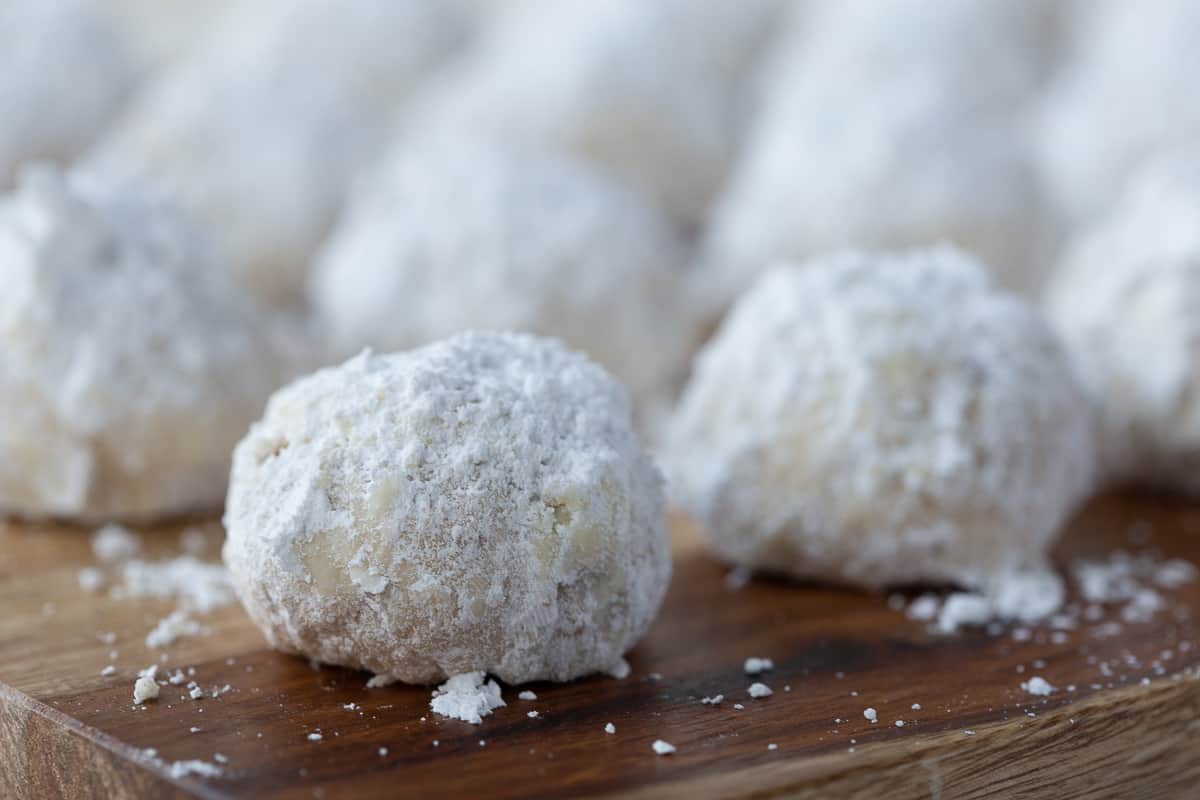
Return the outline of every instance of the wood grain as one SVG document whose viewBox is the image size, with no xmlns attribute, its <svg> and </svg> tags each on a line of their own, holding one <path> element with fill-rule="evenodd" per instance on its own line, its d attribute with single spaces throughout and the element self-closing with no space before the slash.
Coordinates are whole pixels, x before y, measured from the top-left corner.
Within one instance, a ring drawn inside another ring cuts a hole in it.
<svg viewBox="0 0 1200 800">
<path fill-rule="evenodd" d="M 630 658 L 634 673 L 624 681 L 598 677 L 566 685 L 534 685 L 538 701 L 523 702 L 506 686 L 507 706 L 478 726 L 432 717 L 427 687 L 364 688 L 365 675 L 272 653 L 237 607 L 205 617 L 210 634 L 172 645 L 164 667 L 193 666 L 203 687 L 230 684 L 234 690 L 215 699 L 181 700 L 178 687 L 165 686 L 158 702 L 135 710 L 130 699 L 135 672 L 160 656 L 144 647 L 144 635 L 173 607 L 170 602 L 118 600 L 80 590 L 77 569 L 92 563 L 85 531 L 26 525 L 0 526 L 0 797 L 365 797 L 410 794 L 423 797 L 570 797 L 620 795 L 643 797 L 1195 797 L 1200 777 L 1200 645 L 1194 620 L 1200 608 L 1200 587 L 1191 584 L 1169 594 L 1170 607 L 1151 624 L 1125 626 L 1120 636 L 1099 638 L 1093 625 L 1068 632 L 1056 643 L 1048 629 L 1035 628 L 1027 641 L 980 632 L 941 638 L 889 608 L 882 598 L 845 590 L 759 579 L 737 592 L 725 587 L 725 569 L 708 558 L 688 525 L 675 522 L 676 572 L 663 614 Z M 1060 559 L 1145 547 L 1200 563 L 1200 508 L 1165 499 L 1127 496 L 1099 500 L 1075 522 L 1060 549 Z M 222 778 L 174 778 L 137 754 L 152 746 L 166 762 L 226 755 L 229 763 Z M 763 678 L 776 692 L 761 700 L 748 699 L 742 661 L 752 655 L 773 657 L 776 667 Z M 177 554 L 180 525 L 145 532 L 154 557 Z M 1036 672 L 1064 690 L 1044 699 L 1024 694 L 1019 681 Z M 656 757 L 649 746 L 658 737 L 677 745 L 674 756 Z M 215 560 L 220 529 L 211 524 L 208 555 Z M 719 706 L 701 705 L 700 697 L 725 694 Z M 863 718 L 867 706 L 878 709 L 878 724 Z M 109 630 L 118 636 L 113 646 L 97 638 Z M 118 674 L 99 675 L 111 660 Z"/>
</svg>

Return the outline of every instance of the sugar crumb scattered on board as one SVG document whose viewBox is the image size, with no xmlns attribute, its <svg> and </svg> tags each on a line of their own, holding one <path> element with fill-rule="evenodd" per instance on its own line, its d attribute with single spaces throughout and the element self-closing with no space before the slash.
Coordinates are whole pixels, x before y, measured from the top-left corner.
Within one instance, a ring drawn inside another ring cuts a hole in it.
<svg viewBox="0 0 1200 800">
<path fill-rule="evenodd" d="M 437 714 L 474 724 L 478 724 L 495 709 L 506 705 L 501 696 L 501 690 L 494 680 L 485 680 L 486 676 L 481 670 L 453 676 L 433 692 L 430 707 Z"/>
<path fill-rule="evenodd" d="M 673 754 L 677 751 L 675 746 L 663 740 L 659 739 L 654 741 L 652 744 L 652 748 L 655 753 L 660 756 L 664 756 Z"/>
<path fill-rule="evenodd" d="M 1040 676 L 1033 676 L 1027 681 L 1021 683 L 1021 688 L 1029 694 L 1037 696 L 1048 696 L 1054 692 L 1056 688 Z"/>
<path fill-rule="evenodd" d="M 159 687 L 153 677 L 144 675 L 137 678 L 134 685 L 133 694 L 134 703 L 139 705 L 151 700 L 157 699 L 159 695 Z"/>
</svg>

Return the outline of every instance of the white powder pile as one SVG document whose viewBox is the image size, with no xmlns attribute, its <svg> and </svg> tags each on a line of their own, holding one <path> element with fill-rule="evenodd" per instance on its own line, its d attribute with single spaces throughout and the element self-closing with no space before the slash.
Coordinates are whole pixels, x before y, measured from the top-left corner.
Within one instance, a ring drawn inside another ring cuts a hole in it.
<svg viewBox="0 0 1200 800">
<path fill-rule="evenodd" d="M 1031 695 L 1038 696 L 1049 696 L 1056 690 L 1053 686 L 1043 678 L 1039 676 L 1033 676 L 1027 681 L 1021 683 L 1021 689 Z"/>
<path fill-rule="evenodd" d="M 951 248 L 939 248 L 892 254 L 841 252 L 801 266 L 782 265 L 770 271 L 742 298 L 698 358 L 673 422 L 669 446 L 677 501 L 699 521 L 721 558 L 757 569 L 881 588 L 891 584 L 938 582 L 982 589 L 1024 570 L 1040 570 L 1064 519 L 1092 487 L 1092 440 L 1087 398 L 1072 376 L 1065 354 L 1035 311 L 1015 297 L 991 287 L 979 262 Z"/>
<path fill-rule="evenodd" d="M 616 729 L 612 722 L 606 724 L 604 728 L 605 733 L 611 735 L 616 733 Z"/>
<path fill-rule="evenodd" d="M 748 657 L 744 663 L 744 672 L 748 675 L 755 675 L 774 669 L 773 659 L 760 657 Z"/>
<path fill-rule="evenodd" d="M 706 705 L 719 705 L 725 699 L 723 694 L 715 694 L 717 695 L 703 697 L 700 702 Z"/>
<path fill-rule="evenodd" d="M 506 705 L 501 696 L 500 686 L 493 680 L 485 680 L 486 676 L 484 672 L 471 672 L 453 676 L 434 691 L 430 705 L 431 709 L 437 714 L 474 724 L 478 724 L 495 709 Z M 537 712 L 529 712 L 535 717 Z"/>
<path fill-rule="evenodd" d="M 639 413 L 662 410 L 686 371 L 689 354 L 701 338 L 683 291 L 685 249 L 668 220 L 636 192 L 583 162 L 542 150 L 461 135 L 407 138 L 363 180 L 315 264 L 309 291 L 311 303 L 342 351 L 351 354 L 366 346 L 388 351 L 407 349 L 468 329 L 511 330 L 556 336 L 599 361 L 629 387 Z"/>
<path fill-rule="evenodd" d="M 99 560 L 119 567 L 119 582 L 109 592 L 116 599 L 137 598 L 173 599 L 180 602 L 180 607 L 158 622 L 145 638 L 146 647 L 157 649 L 168 647 L 180 639 L 202 634 L 206 631 L 192 616 L 197 613 L 207 613 L 232 603 L 235 598 L 229 579 L 228 571 L 222 566 L 202 563 L 189 554 L 164 562 L 147 562 L 135 557 L 141 553 L 141 538 L 120 525 L 108 524 L 92 535 L 92 550 Z M 97 568 L 86 568 L 80 571 L 80 583 L 85 590 L 98 591 L 108 583 L 109 577 Z M 182 683 L 182 673 L 177 671 L 178 680 L 172 677 L 171 683 Z"/>
<path fill-rule="evenodd" d="M 1172 591 L 1194 581 L 1198 575 L 1194 564 L 1176 559 L 1163 561 L 1150 552 L 1131 554 L 1118 550 L 1102 560 L 1080 559 L 1070 565 L 1071 575 L 1082 598 L 1093 605 L 1094 613 L 1085 612 L 1085 620 L 1098 621 L 1103 615 L 1102 605 L 1120 605 L 1120 621 L 1131 624 L 1149 623 L 1158 612 L 1167 607 L 1167 602 L 1160 591 Z M 1110 621 L 1099 628 L 1115 626 L 1114 631 L 1120 631 L 1120 622 Z"/>
<path fill-rule="evenodd" d="M 863 715 L 865 719 L 872 723 L 876 723 L 878 718 L 877 711 L 873 707 L 869 707 L 863 710 Z"/>
<path fill-rule="evenodd" d="M 67 160 L 77 154 L 113 115 L 133 83 L 134 67 L 126 44 L 95 3 L 84 0 L 5 0 L 0 6 L 0 109 L 4 109 L 0 129 L 0 190 L 9 187 L 21 163 L 36 159 Z"/>
<path fill-rule="evenodd" d="M 659 739 L 654 741 L 652 744 L 652 748 L 655 753 L 660 756 L 664 756 L 673 754 L 677 751 L 675 746 L 663 740 Z"/>
<path fill-rule="evenodd" d="M 751 698 L 758 699 L 770 696 L 773 694 L 773 690 L 768 686 L 760 682 L 754 682 L 748 687 L 747 692 Z"/>
<path fill-rule="evenodd" d="M 81 178 L 43 167 L 25 170 L 18 191 L 0 198 L 0 257 L 6 283 L 0 298 L 0 419 L 0 510 L 31 517 L 52 516 L 82 520 L 145 519 L 219 507 L 227 483 L 229 451 L 285 371 L 258 315 L 231 284 L 200 234 L 165 204 L 137 191 L 116 192 Z"/>
<path fill-rule="evenodd" d="M 414 124 L 480 132 L 574 153 L 594 161 L 638 184 L 678 219 L 697 222 L 720 182 L 735 143 L 742 85 L 779 9 L 785 4 L 775 0 L 745 0 L 735 3 L 697 3 L 686 0 L 610 0 L 600 4 L 585 0 L 559 0 L 549 3 L 534 3 L 504 18 L 458 66 L 426 88 Z"/>
<path fill-rule="evenodd" d="M 987 598 L 981 595 L 959 592 L 948 595 L 937 617 L 936 628 L 943 633 L 954 633 L 961 627 L 980 626 L 987 624 L 993 617 L 993 608 Z"/>
<path fill-rule="evenodd" d="M 1200 6 L 1192 0 L 1145 0 L 1133 4 L 1117 0 L 1105 0 L 1080 6 L 1080 23 L 1068 51 L 1072 56 L 1057 74 L 1045 95 L 1036 142 L 1043 178 L 1063 212 L 1079 222 L 1100 213 L 1121 188 L 1129 174 L 1145 157 L 1158 150 L 1195 142 L 1200 133 L 1200 61 Z"/>
<path fill-rule="evenodd" d="M 532 691 L 528 690 L 524 690 L 518 693 L 518 699 L 525 701 L 534 701 L 538 699 L 538 696 Z"/>
<path fill-rule="evenodd" d="M 1102 456 L 1111 481 L 1144 484 L 1200 494 L 1200 356 L 1194 344 L 1200 336 L 1200 308 L 1192 300 L 1200 291 L 1200 145 L 1152 159 L 1135 173 L 1109 213 L 1075 235 L 1053 277 L 1047 297 L 1048 313 L 1063 335 L 1101 407 Z"/>
<path fill-rule="evenodd" d="M 1024 150 L 1015 112 L 1037 84 L 1042 17 L 1035 4 L 987 0 L 946 4 L 925 0 L 885 0 L 881 2 L 812 4 L 815 13 L 799 16 L 794 30 L 785 30 L 766 75 L 762 112 L 756 116 L 732 176 L 715 208 L 703 247 L 701 281 L 725 304 L 777 259 L 804 259 L 841 247 L 911 247 L 946 241 L 980 254 L 1006 286 L 1033 288 L 1043 254 L 1036 175 Z"/>
<path fill-rule="evenodd" d="M 275 648 L 420 684 L 479 669 L 512 684 L 548 679 L 561 681 L 610 669 L 646 630 L 661 604 L 671 571 L 660 474 L 636 441 L 624 392 L 602 369 L 554 341 L 521 335 L 468 333 L 417 350 L 388 356 L 364 354 L 339 367 L 320 371 L 279 391 L 236 451 L 227 511 L 224 555 L 241 602 Z"/>
<path fill-rule="evenodd" d="M 1150 551 L 1133 554 L 1118 550 L 1101 560 L 1079 559 L 1069 564 L 1069 574 L 1085 607 L 1073 602 L 1064 607 L 1066 591 L 1063 579 L 1049 569 L 1005 573 L 985 582 L 983 592 L 954 592 L 943 600 L 932 594 L 921 595 L 908 606 L 907 616 L 915 621 L 934 622 L 932 629 L 945 634 L 957 633 L 961 628 L 990 626 L 1001 621 L 1049 625 L 1052 641 L 1066 641 L 1065 631 L 1077 630 L 1083 622 L 1100 622 L 1104 616 L 1102 605 L 1119 605 L 1119 620 L 1108 620 L 1095 628 L 1096 635 L 1110 635 L 1120 631 L 1121 623 L 1148 623 L 1169 605 L 1162 592 L 1174 590 L 1194 581 L 1198 574 L 1195 565 L 1178 559 L 1162 560 Z M 1031 636 L 1029 628 L 1016 628 L 1012 634 L 1021 642 Z M 988 631 L 996 635 L 1004 630 L 1002 626 Z"/>
<path fill-rule="evenodd" d="M 235 599 L 228 570 L 221 565 L 204 563 L 191 556 L 185 555 L 164 562 L 129 561 L 122 565 L 121 572 L 122 583 L 111 591 L 118 599 L 141 598 L 176 599 L 187 612 L 205 613 L 231 604 Z"/>
<path fill-rule="evenodd" d="M 189 212 L 213 230 L 242 284 L 270 303 L 287 303 L 300 299 L 309 256 L 333 220 L 353 176 L 372 159 L 394 126 L 394 116 L 410 93 L 462 40 L 465 22 L 455 4 L 432 0 L 363 0 L 350 9 L 340 0 L 268 0 L 238 4 L 208 29 L 200 43 L 143 89 L 84 161 L 84 168 L 118 180 L 152 180 L 170 192 Z"/>
</svg>

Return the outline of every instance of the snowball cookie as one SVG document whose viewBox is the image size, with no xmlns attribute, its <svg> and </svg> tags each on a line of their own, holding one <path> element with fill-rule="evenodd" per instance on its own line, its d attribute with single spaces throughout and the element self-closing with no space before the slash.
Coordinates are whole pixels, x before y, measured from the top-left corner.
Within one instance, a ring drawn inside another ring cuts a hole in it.
<svg viewBox="0 0 1200 800">
<path fill-rule="evenodd" d="M 0 297 L 0 512 L 27 517 L 60 517 L 98 523 L 112 519 L 142 520 L 219 507 L 227 484 L 230 452 L 271 391 L 285 378 L 264 325 L 231 283 L 198 234 L 170 209 L 144 196 L 112 193 L 86 181 L 47 168 L 25 171 L 17 192 L 0 198 L 0 272 L 5 278 Z"/>
<path fill-rule="evenodd" d="M 1079 31 L 1072 56 L 1055 78 L 1045 95 L 1038 125 L 1038 159 L 1046 181 L 1061 211 L 1076 220 L 1090 219 L 1105 211 L 1120 193 L 1130 174 L 1144 159 L 1163 149 L 1181 146 L 1200 137 L 1200 4 L 1191 0 L 1146 0 L 1134 3 L 1117 0 L 1081 4 Z"/>
<path fill-rule="evenodd" d="M 415 125 L 488 132 L 571 152 L 607 166 L 654 198 L 678 220 L 695 224 L 718 188 L 734 145 L 739 121 L 739 94 L 782 1 L 778 0 L 697 3 L 692 0 L 607 0 L 543 0 L 523 3 L 498 20 L 462 62 L 428 87 L 412 116 Z"/>
<path fill-rule="evenodd" d="M 240 4 L 213 26 L 198 48 L 141 92 L 121 118 L 85 159 L 84 167 L 111 182 L 154 182 L 214 233 L 241 283 L 267 304 L 286 306 L 300 301 L 311 255 L 331 226 L 353 176 L 375 156 L 394 125 L 394 116 L 412 90 L 458 44 L 458 18 L 442 0 L 375 0 L 354 4 L 352 13 L 341 0 L 274 0 Z"/>
<path fill-rule="evenodd" d="M 697 360 L 674 421 L 669 444 L 678 499 L 698 519 L 719 556 L 750 567 L 802 577 L 838 580 L 871 588 L 914 582 L 946 582 L 987 589 L 995 579 L 1016 571 L 1038 570 L 1063 520 L 1090 487 L 1093 456 L 1088 404 L 1058 343 L 1036 312 L 1016 297 L 992 289 L 979 262 L 950 248 L 893 254 L 841 252 L 800 267 L 788 265 L 772 268 L 741 298 Z"/>
<path fill-rule="evenodd" d="M 465 329 L 521 330 L 560 337 L 605 365 L 630 387 L 640 417 L 665 409 L 682 379 L 699 336 L 683 292 L 684 248 L 668 219 L 636 192 L 584 162 L 518 144 L 464 136 L 407 138 L 364 181 L 314 264 L 309 301 L 332 338 L 350 353 L 369 345 L 385 350 L 408 349 Z"/>
<path fill-rule="evenodd" d="M 778 259 L 803 259 L 844 246 L 909 247 L 948 241 L 981 254 L 1007 286 L 1029 290 L 1040 283 L 1044 236 L 1039 218 L 1040 191 L 1015 113 L 1036 84 L 1038 18 L 1028 10 L 1035 4 L 975 1 L 949 4 L 924 0 L 889 0 L 882 3 L 822 5 L 800 29 L 783 37 L 764 84 L 762 105 L 731 178 L 715 206 L 702 249 L 700 278 L 719 312 L 768 264 Z"/>
<path fill-rule="evenodd" d="M 0 4 L 0 189 L 10 189 L 20 163 L 33 159 L 70 159 L 83 149 L 111 117 L 133 83 L 135 70 L 126 45 L 91 0 L 3 0 Z"/>
<path fill-rule="evenodd" d="M 1087 384 L 1100 399 L 1104 461 L 1111 481 L 1141 483 L 1200 494 L 1200 349 L 1200 308 L 1195 301 L 1200 295 L 1200 148 L 1195 147 L 1156 158 L 1136 172 L 1120 202 L 1106 215 L 1071 241 L 1048 289 L 1047 312 L 1066 341 Z"/>
<path fill-rule="evenodd" d="M 225 523 L 228 535 L 223 554 L 241 600 L 272 646 L 330 663 L 365 669 L 412 683 L 431 683 L 464 672 L 485 671 L 511 683 L 548 679 L 563 681 L 610 668 L 642 636 L 657 613 L 669 580 L 670 564 L 660 474 L 636 441 L 623 391 L 602 369 L 552 340 L 514 334 L 467 333 L 412 351 L 382 357 L 366 352 L 340 366 L 319 371 L 279 391 L 235 452 Z"/>
</svg>

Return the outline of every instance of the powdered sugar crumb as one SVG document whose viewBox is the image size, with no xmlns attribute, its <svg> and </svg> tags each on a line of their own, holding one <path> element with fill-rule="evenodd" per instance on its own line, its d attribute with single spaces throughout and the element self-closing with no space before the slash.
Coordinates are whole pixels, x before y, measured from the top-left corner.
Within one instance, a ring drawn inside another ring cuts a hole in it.
<svg viewBox="0 0 1200 800">
<path fill-rule="evenodd" d="M 164 765 L 171 778 L 178 779 L 194 775 L 202 777 L 215 778 L 223 775 L 223 771 L 219 766 L 205 761 L 194 759 L 169 763 Z"/>
<path fill-rule="evenodd" d="M 145 641 L 147 648 L 158 649 L 165 648 L 181 638 L 199 635 L 203 629 L 184 609 L 177 609 L 161 620 L 147 636 Z"/>
<path fill-rule="evenodd" d="M 750 685 L 747 690 L 750 697 L 756 699 L 767 697 L 773 694 L 773 692 L 768 685 L 759 682 L 755 682 Z"/>
<path fill-rule="evenodd" d="M 744 663 L 744 672 L 748 675 L 756 675 L 766 671 L 772 670 L 774 667 L 773 659 L 761 657 L 748 657 Z"/>
<path fill-rule="evenodd" d="M 141 551 L 141 540 L 139 536 L 120 524 L 110 523 L 103 526 L 93 533 L 91 540 L 91 545 L 94 556 L 103 563 L 119 563 L 130 559 L 138 555 Z"/>
<path fill-rule="evenodd" d="M 133 692 L 134 703 L 139 705 L 151 700 L 157 699 L 159 695 L 159 686 L 152 677 L 146 676 L 141 676 L 135 682 Z"/>
<path fill-rule="evenodd" d="M 1027 681 L 1021 683 L 1021 688 L 1029 694 L 1037 696 L 1048 696 L 1054 692 L 1055 688 L 1048 682 L 1039 676 L 1033 676 Z"/>
<path fill-rule="evenodd" d="M 232 604 L 235 599 L 228 572 L 223 566 L 201 562 L 188 554 L 168 561 L 153 563 L 133 559 L 124 563 L 121 571 L 122 585 L 113 589 L 112 594 L 119 599 L 137 598 L 177 599 L 183 608 L 198 613 L 205 613 Z"/>
<path fill-rule="evenodd" d="M 928 622 L 937 617 L 941 602 L 937 595 L 926 593 L 915 599 L 906 610 L 906 615 L 910 620 Z"/>
<path fill-rule="evenodd" d="M 660 756 L 664 756 L 674 754 L 676 750 L 675 746 L 663 740 L 659 739 L 654 741 L 652 744 L 652 748 L 655 753 Z"/>
<path fill-rule="evenodd" d="M 461 720 L 473 724 L 478 724 L 495 709 L 506 705 L 501 696 L 501 690 L 494 680 L 485 680 L 486 676 L 481 670 L 453 676 L 434 691 L 430 704 L 431 709 L 437 714 Z"/>
</svg>

